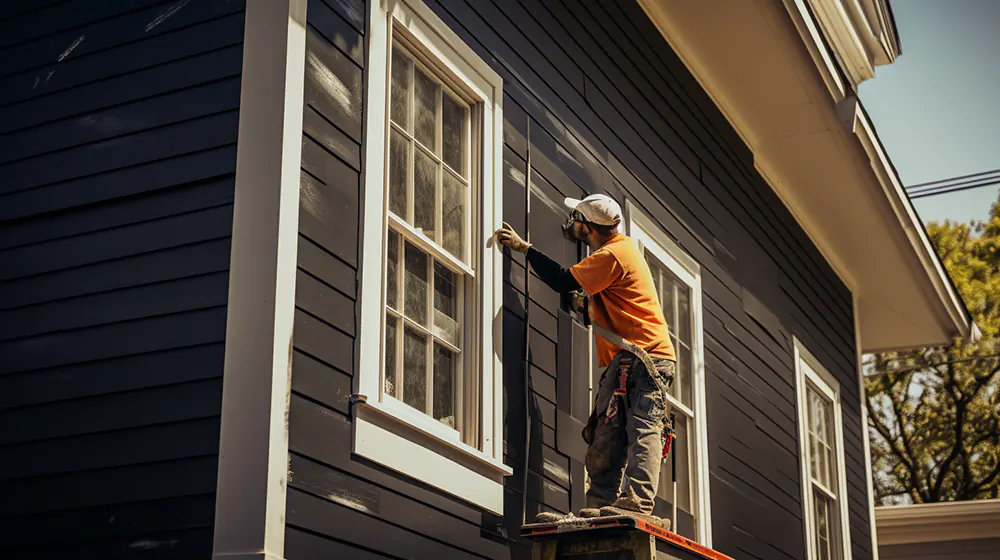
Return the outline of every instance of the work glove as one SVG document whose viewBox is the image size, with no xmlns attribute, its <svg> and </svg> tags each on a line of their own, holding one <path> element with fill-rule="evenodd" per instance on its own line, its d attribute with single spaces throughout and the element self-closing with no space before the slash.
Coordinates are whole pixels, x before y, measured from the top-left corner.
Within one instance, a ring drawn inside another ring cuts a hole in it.
<svg viewBox="0 0 1000 560">
<path fill-rule="evenodd" d="M 502 227 L 495 231 L 495 235 L 497 242 L 508 247 L 513 251 L 525 253 L 531 246 L 531 244 L 522 239 L 507 222 L 504 222 Z"/>
</svg>

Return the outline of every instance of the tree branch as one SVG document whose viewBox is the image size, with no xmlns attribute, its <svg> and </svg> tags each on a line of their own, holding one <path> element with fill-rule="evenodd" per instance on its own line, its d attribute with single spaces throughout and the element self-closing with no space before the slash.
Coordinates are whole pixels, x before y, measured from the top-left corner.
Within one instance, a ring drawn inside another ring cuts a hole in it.
<svg viewBox="0 0 1000 560">
<path fill-rule="evenodd" d="M 892 436 L 890 430 L 881 420 L 876 412 L 871 400 L 870 394 L 866 391 L 865 396 L 869 412 L 868 417 L 873 426 L 886 442 L 889 451 L 903 466 L 910 475 L 911 482 L 912 481 L 914 470 L 912 462 L 905 456 L 905 452 L 897 447 L 895 440 Z M 894 476 L 898 480 L 898 477 Z"/>
<path fill-rule="evenodd" d="M 920 495 L 920 478 L 916 466 L 916 456 L 913 454 L 912 447 L 906 433 L 903 415 L 899 404 L 895 398 L 892 389 L 900 380 L 890 380 L 891 385 L 889 392 L 891 407 L 895 416 L 896 421 L 900 428 L 900 438 L 906 458 L 900 456 L 910 472 L 910 481 L 913 490 Z M 922 497 L 924 501 L 928 501 L 929 495 L 925 494 Z M 904 377 L 909 380 L 912 374 L 907 374 Z M 907 381 L 906 386 L 910 385 Z"/>
<path fill-rule="evenodd" d="M 987 477 L 975 486 L 974 489 L 977 493 L 984 488 L 992 483 L 1000 474 L 1000 460 L 998 460 L 994 468 Z"/>
<path fill-rule="evenodd" d="M 945 460 L 943 461 L 939 470 L 932 490 L 935 501 L 940 501 L 941 497 L 941 491 L 944 480 L 955 459 L 962 453 L 963 441 L 965 407 L 966 403 L 963 398 L 957 397 L 955 392 L 960 392 L 952 381 L 953 368 L 949 364 L 945 385 L 955 404 L 956 408 L 955 429 L 955 439 L 953 443 L 951 452 Z"/>
</svg>

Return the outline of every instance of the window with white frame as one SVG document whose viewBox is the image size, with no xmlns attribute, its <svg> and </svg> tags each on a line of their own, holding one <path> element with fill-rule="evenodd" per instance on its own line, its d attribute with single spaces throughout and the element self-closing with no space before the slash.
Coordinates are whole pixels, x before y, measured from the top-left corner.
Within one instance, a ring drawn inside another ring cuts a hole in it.
<svg viewBox="0 0 1000 560">
<path fill-rule="evenodd" d="M 476 269 L 471 264 L 469 240 L 473 193 L 472 172 L 471 114 L 474 101 L 444 81 L 444 74 L 421 62 L 414 48 L 408 48 L 396 33 L 390 56 L 390 118 L 387 186 L 388 200 L 385 342 L 383 365 L 383 393 L 456 430 L 464 442 L 478 447 L 479 426 L 475 396 L 479 388 L 474 361 L 466 368 L 463 352 L 475 340 L 463 341 L 464 328 L 475 321 L 473 308 L 475 291 Z"/>
<path fill-rule="evenodd" d="M 358 392 L 365 397 L 359 407 L 354 452 L 495 512 L 502 510 L 502 477 L 511 471 L 502 462 L 501 414 L 502 376 L 499 359 L 502 255 L 486 243 L 501 220 L 502 95 L 502 79 L 420 0 L 371 1 L 369 74 L 367 83 L 365 213 L 364 218 Z"/>
<path fill-rule="evenodd" d="M 796 363 L 800 445 L 804 512 L 808 558 L 812 560 L 830 560 L 846 558 L 849 548 L 849 536 L 844 525 L 847 518 L 846 483 L 843 450 L 843 432 L 838 383 L 796 339 Z"/>
<path fill-rule="evenodd" d="M 629 234 L 640 249 L 649 267 L 668 326 L 677 358 L 675 378 L 667 396 L 669 408 L 675 413 L 677 437 L 671 452 L 676 454 L 677 474 L 677 496 L 673 494 L 673 472 L 670 458 L 661 466 L 658 496 L 672 506 L 675 502 L 679 511 L 676 531 L 703 544 L 711 546 L 708 488 L 707 431 L 705 413 L 700 266 L 675 243 L 654 223 L 628 203 Z M 693 520 L 693 525 L 687 522 L 683 513 Z"/>
</svg>

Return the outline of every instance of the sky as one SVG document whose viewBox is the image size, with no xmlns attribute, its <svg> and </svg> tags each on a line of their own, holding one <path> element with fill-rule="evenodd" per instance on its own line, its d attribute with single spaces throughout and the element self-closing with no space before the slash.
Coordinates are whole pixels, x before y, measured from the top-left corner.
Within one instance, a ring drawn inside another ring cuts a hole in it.
<svg viewBox="0 0 1000 560">
<path fill-rule="evenodd" d="M 859 87 L 860 98 L 905 186 L 1000 168 L 1000 4 L 1000 0 L 890 0 L 903 52 L 893 64 L 877 67 L 876 76 Z M 991 205 L 997 199 L 1000 186 L 992 186 L 914 200 L 914 206 L 924 223 L 948 219 L 961 222 L 986 219 Z"/>
</svg>

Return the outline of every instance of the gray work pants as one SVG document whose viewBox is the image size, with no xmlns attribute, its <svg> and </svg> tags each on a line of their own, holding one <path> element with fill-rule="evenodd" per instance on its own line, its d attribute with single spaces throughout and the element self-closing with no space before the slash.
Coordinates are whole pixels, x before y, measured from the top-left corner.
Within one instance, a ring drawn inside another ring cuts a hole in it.
<svg viewBox="0 0 1000 560">
<path fill-rule="evenodd" d="M 666 399 L 659 386 L 669 387 L 673 380 L 676 362 L 661 358 L 652 358 L 657 371 L 650 373 L 639 358 L 624 350 L 617 353 L 611 363 L 602 374 L 592 413 L 583 437 L 589 445 L 585 461 L 591 482 L 587 495 L 587 507 L 599 507 L 613 503 L 618 497 L 627 498 L 643 513 L 651 515 L 657 491 L 663 446 L 661 436 L 664 426 Z M 615 395 L 615 390 L 619 388 L 619 375 L 627 371 L 626 395 Z M 623 471 L 625 478 L 625 489 L 621 492 Z M 612 399 L 617 399 L 617 403 L 609 408 Z M 660 384 L 652 376 L 657 376 Z"/>
</svg>

